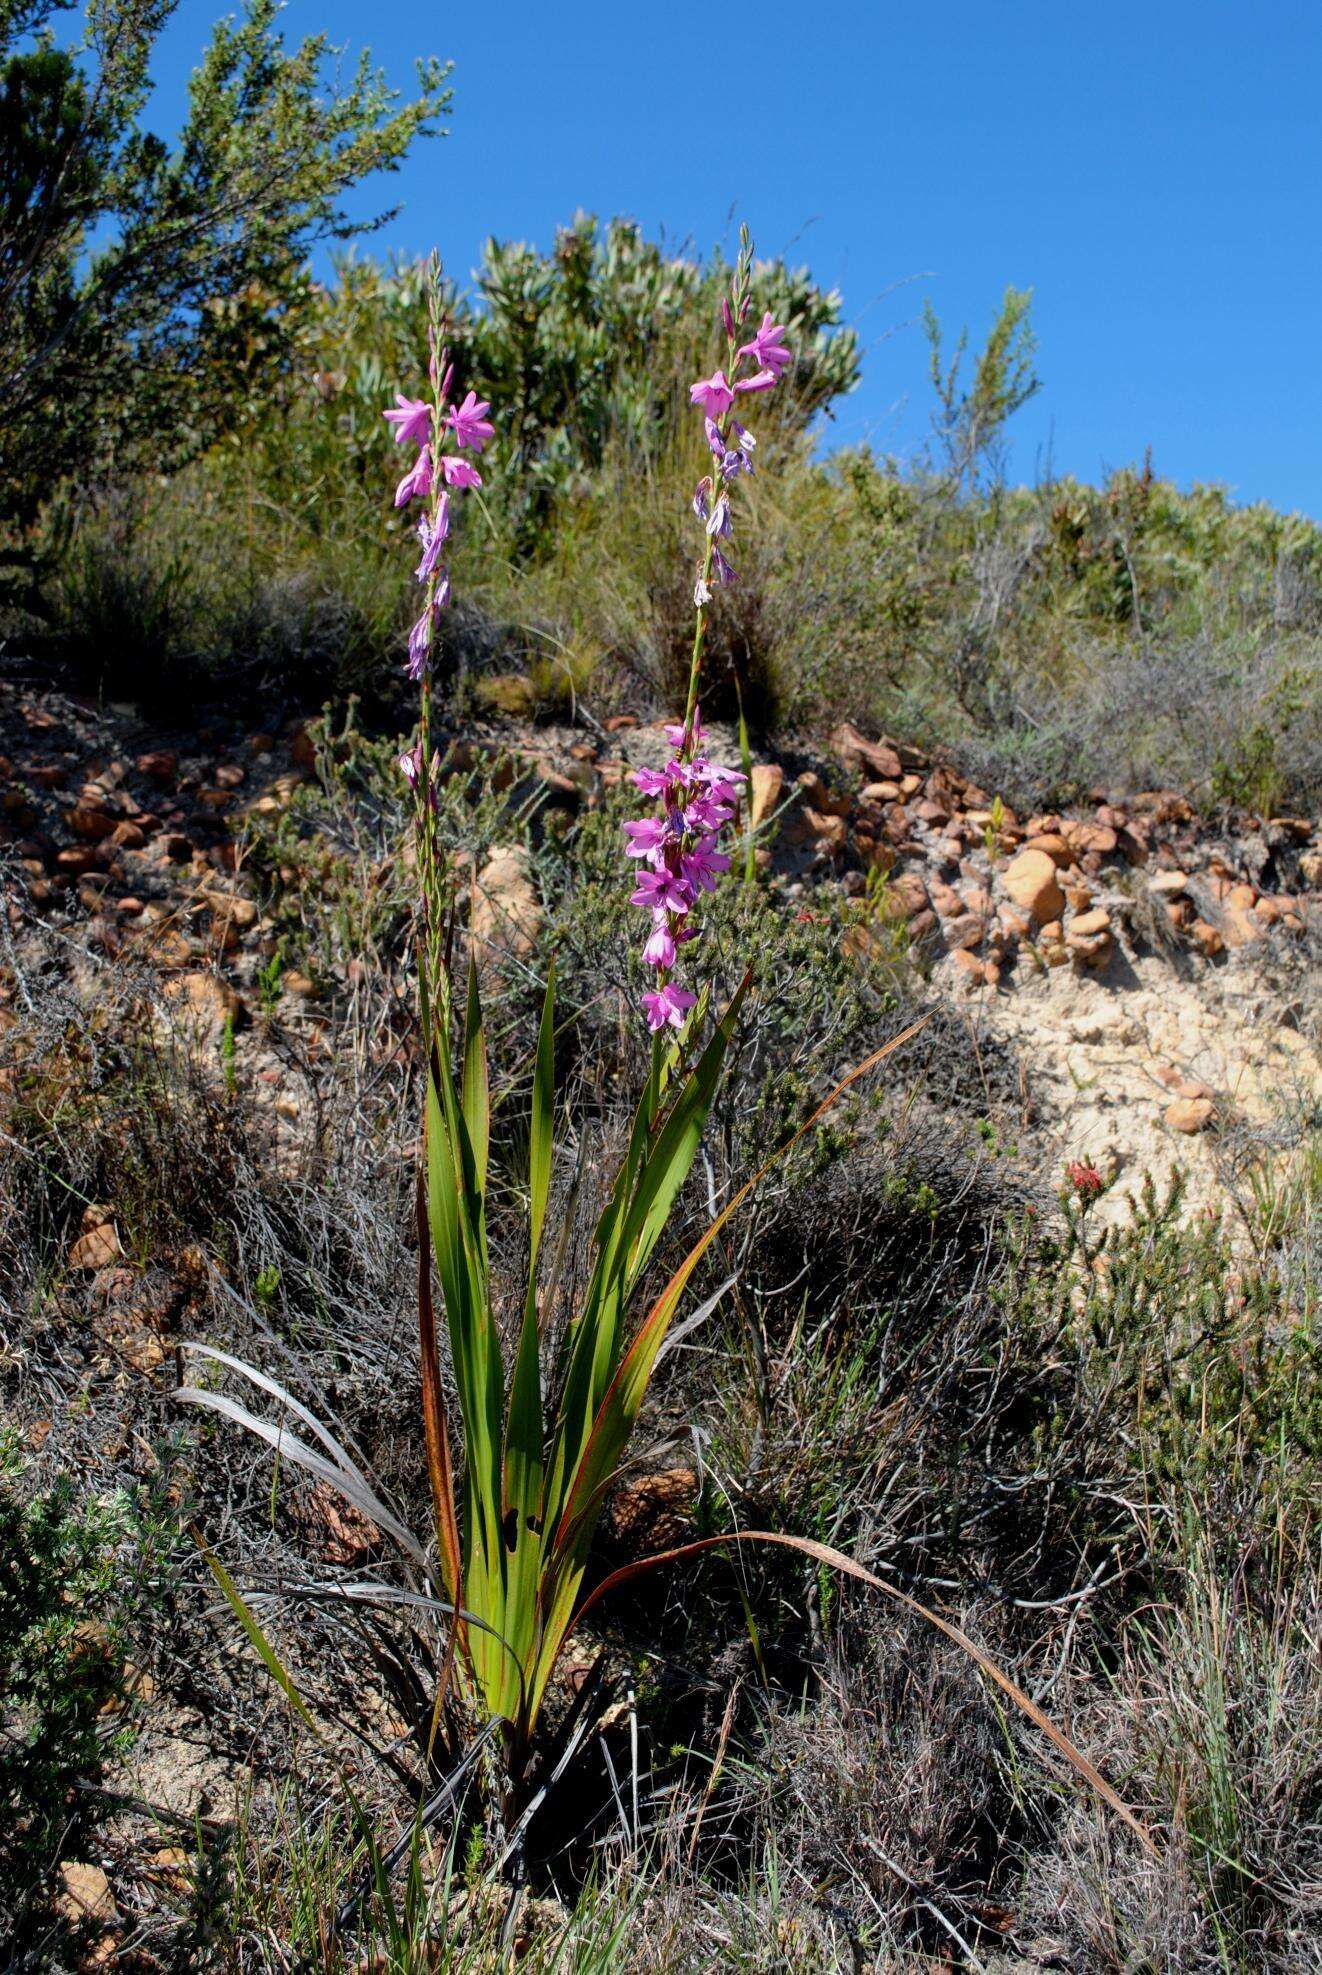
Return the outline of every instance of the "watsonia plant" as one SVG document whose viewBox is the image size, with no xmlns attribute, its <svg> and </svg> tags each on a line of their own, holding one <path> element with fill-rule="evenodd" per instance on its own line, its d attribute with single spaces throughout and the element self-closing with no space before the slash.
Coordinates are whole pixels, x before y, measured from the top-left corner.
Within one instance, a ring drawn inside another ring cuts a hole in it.
<svg viewBox="0 0 1322 1975">
<path fill-rule="evenodd" d="M 543 1362 L 559 1269 L 541 1270 L 554 1158 L 554 970 L 549 966 L 530 1094 L 528 1271 L 513 1337 L 502 1323 L 492 1282 L 487 1217 L 491 1154 L 491 1102 L 484 1021 L 475 966 L 458 995 L 452 965 L 456 918 L 452 871 L 437 839 L 431 657 L 450 586 L 443 560 L 457 496 L 482 484 L 475 461 L 496 429 L 474 392 L 454 403 L 438 275 L 433 269 L 429 399 L 400 397 L 386 416 L 416 455 L 395 496 L 399 506 L 421 499 L 419 580 L 424 604 L 409 639 L 409 671 L 421 690 L 418 737 L 399 763 L 412 788 L 420 883 L 419 1016 L 426 1070 L 424 1167 L 417 1183 L 419 1321 L 423 1420 L 434 1514 L 434 1554 L 394 1516 L 325 1428 L 270 1380 L 222 1353 L 206 1353 L 282 1401 L 319 1441 L 320 1449 L 212 1391 L 189 1388 L 184 1396 L 248 1425 L 292 1460 L 341 1490 L 398 1542 L 426 1590 L 404 1596 L 448 1615 L 439 1705 L 452 1681 L 486 1726 L 450 1781 L 451 1789 L 495 1736 L 504 1740 L 507 1783 L 517 1788 L 554 1667 L 567 1637 L 597 1598 L 638 1571 L 730 1541 L 782 1543 L 854 1576 L 924 1617 L 968 1652 L 1147 1842 L 1110 1787 L 1011 1680 L 950 1623 L 823 1544 L 770 1532 L 708 1538 L 624 1567 L 583 1595 L 591 1542 L 685 1291 L 718 1235 L 772 1163 L 809 1131 L 847 1088 L 914 1032 L 909 1029 L 864 1060 L 716 1215 L 637 1321 L 635 1303 L 697 1153 L 748 986 L 746 978 L 721 1016 L 709 1023 L 710 989 L 685 986 L 676 975 L 681 950 L 700 939 L 696 908 L 731 863 L 719 835 L 734 814 L 744 775 L 714 764 L 704 752 L 699 693 L 708 617 L 717 591 L 735 579 L 729 555 L 738 482 L 753 471 L 754 438 L 734 410 L 775 385 L 794 360 L 770 314 L 740 343 L 751 306 L 752 247 L 745 233 L 722 315 L 725 362 L 689 390 L 702 418 L 713 465 L 692 496 L 703 539 L 694 582 L 694 640 L 684 716 L 666 729 L 669 759 L 632 779 L 658 805 L 651 816 L 626 824 L 627 854 L 638 866 L 632 900 L 650 916 L 643 958 L 654 980 L 641 999 L 653 1051 L 621 1165 L 596 1228 L 591 1274 L 554 1366 Z M 312 1718 L 222 1566 L 211 1564 L 258 1652 L 302 1718 Z M 443 1389 L 432 1272 L 439 1283 L 462 1432 L 462 1460 L 454 1458 Z M 386 1594 L 386 1586 L 355 1586 L 346 1595 Z"/>
</svg>

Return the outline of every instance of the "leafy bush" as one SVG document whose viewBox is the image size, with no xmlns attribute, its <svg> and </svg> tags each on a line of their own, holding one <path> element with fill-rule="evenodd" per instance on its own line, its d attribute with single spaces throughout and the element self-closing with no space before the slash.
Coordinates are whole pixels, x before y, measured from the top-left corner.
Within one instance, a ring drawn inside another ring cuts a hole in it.
<svg viewBox="0 0 1322 1975">
<path fill-rule="evenodd" d="M 25 1946 L 60 1857 L 71 1856 L 95 1815 L 94 1800 L 76 1786 L 95 1783 L 107 1753 L 105 1713 L 118 1694 L 127 1615 L 121 1556 L 133 1522 L 126 1502 L 80 1505 L 72 1478 L 30 1499 L 23 1486 L 24 1465 L 11 1435 L 0 1437 L 0 1945 Z"/>
</svg>

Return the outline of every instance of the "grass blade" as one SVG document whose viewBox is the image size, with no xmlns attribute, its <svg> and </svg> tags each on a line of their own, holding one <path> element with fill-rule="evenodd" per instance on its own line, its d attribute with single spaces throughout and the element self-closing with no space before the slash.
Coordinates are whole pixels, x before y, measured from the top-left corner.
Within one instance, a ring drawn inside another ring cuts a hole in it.
<svg viewBox="0 0 1322 1975">
<path fill-rule="evenodd" d="M 312 1732 L 320 1737 L 320 1731 L 292 1681 L 268 1640 L 258 1621 L 221 1562 L 211 1551 L 195 1527 L 192 1533 L 205 1560 L 251 1643 L 274 1680 L 299 1717 Z"/>
</svg>

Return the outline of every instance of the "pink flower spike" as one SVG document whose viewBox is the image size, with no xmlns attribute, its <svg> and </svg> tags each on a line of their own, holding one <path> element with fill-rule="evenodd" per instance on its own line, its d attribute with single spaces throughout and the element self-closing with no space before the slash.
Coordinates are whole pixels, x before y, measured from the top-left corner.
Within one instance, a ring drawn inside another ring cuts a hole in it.
<svg viewBox="0 0 1322 1975">
<path fill-rule="evenodd" d="M 478 400 L 475 393 L 470 389 L 461 405 L 453 408 L 446 416 L 446 421 L 454 431 L 457 445 L 480 453 L 489 439 L 494 436 L 495 429 L 486 416 L 490 409 L 488 402 Z"/>
<path fill-rule="evenodd" d="M 707 415 L 714 419 L 720 418 L 733 402 L 733 394 L 722 369 L 718 368 L 709 379 L 700 379 L 690 387 L 690 403 L 702 406 Z"/>
<path fill-rule="evenodd" d="M 396 407 L 387 409 L 382 416 L 395 427 L 393 436 L 395 443 L 414 443 L 422 445 L 431 437 L 432 408 L 426 401 L 410 399 L 400 393 L 396 393 Z"/>
<path fill-rule="evenodd" d="M 749 356 L 757 367 L 770 369 L 774 381 L 793 363 L 793 353 L 783 340 L 786 325 L 776 325 L 769 311 L 764 314 L 761 325 L 749 342 L 739 349 L 739 357 Z"/>
<path fill-rule="evenodd" d="M 460 490 L 481 487 L 483 483 L 480 473 L 468 462 L 454 454 L 443 454 L 439 462 L 441 474 L 447 485 Z"/>
<path fill-rule="evenodd" d="M 683 1027 L 687 1011 L 695 1005 L 696 995 L 672 983 L 655 992 L 643 994 L 642 1002 L 649 1029 L 656 1034 L 669 1025 L 678 1030 Z"/>
<path fill-rule="evenodd" d="M 394 499 L 394 506 L 401 507 L 416 496 L 425 496 L 430 492 L 432 484 L 430 450 L 427 446 L 423 446 L 412 469 L 398 483 Z"/>
<path fill-rule="evenodd" d="M 760 370 L 751 376 L 736 381 L 733 388 L 736 393 L 760 392 L 773 388 L 777 381 L 777 373 L 768 367 Z"/>
</svg>

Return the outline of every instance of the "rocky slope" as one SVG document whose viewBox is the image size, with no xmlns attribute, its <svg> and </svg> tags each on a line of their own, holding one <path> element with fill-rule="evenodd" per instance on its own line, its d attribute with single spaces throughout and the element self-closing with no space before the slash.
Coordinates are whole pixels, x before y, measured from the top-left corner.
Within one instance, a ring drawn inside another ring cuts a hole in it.
<svg viewBox="0 0 1322 1975">
<path fill-rule="evenodd" d="M 1199 817 L 1177 792 L 1154 790 L 1067 814 L 1022 815 L 920 751 L 843 726 L 817 764 L 794 773 L 773 760 L 755 766 L 750 811 L 765 840 L 757 855 L 793 896 L 837 886 L 862 908 L 849 938 L 860 948 L 896 929 L 967 1015 L 971 1048 L 985 1029 L 1013 1038 L 1024 1066 L 1024 1131 L 1048 1161 L 1089 1163 L 1106 1182 L 1125 1181 L 1102 1210 L 1121 1212 L 1121 1195 L 1147 1171 L 1161 1184 L 1177 1164 L 1190 1174 L 1189 1204 L 1200 1209 L 1223 1197 L 1227 1146 L 1246 1133 L 1284 1137 L 1322 1096 L 1315 959 L 1322 920 L 1322 833 L 1316 818 Z M 145 958 L 197 1023 L 242 1029 L 270 932 L 243 881 L 240 823 L 251 810 L 276 815 L 314 763 L 312 744 L 301 726 L 277 735 L 223 728 L 179 738 L 143 730 L 130 709 L 98 708 L 13 673 L 0 680 L 0 840 L 17 894 L 8 903 L 11 939 L 33 913 L 78 932 L 103 954 Z M 606 729 L 464 736 L 454 760 L 513 746 L 553 807 L 587 806 L 660 745 L 656 731 L 623 716 Z M 528 945 L 537 904 L 517 853 L 498 851 L 480 877 L 485 934 Z M 253 1060 L 245 1067 L 266 1090 L 275 1120 L 298 1112 L 274 1065 Z M 286 971 L 278 986 L 287 1009 L 314 998 L 312 982 Z M 14 983 L 0 971 L 0 1021 Z"/>
</svg>

